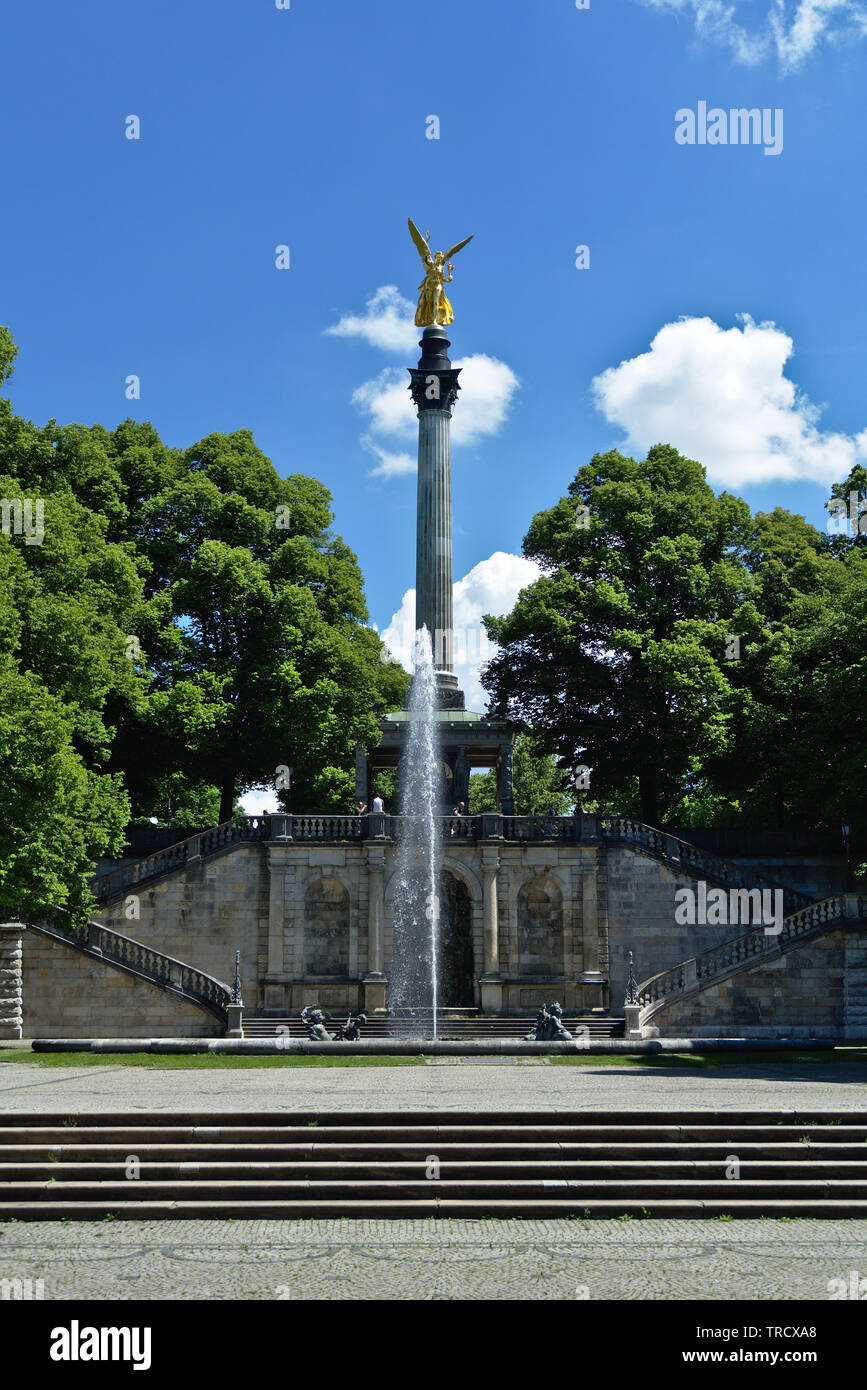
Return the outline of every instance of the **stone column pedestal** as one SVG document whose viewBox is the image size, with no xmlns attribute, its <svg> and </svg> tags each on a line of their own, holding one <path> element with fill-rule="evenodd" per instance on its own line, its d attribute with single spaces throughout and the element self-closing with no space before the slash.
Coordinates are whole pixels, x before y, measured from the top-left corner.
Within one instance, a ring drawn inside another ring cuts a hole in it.
<svg viewBox="0 0 867 1390">
<path fill-rule="evenodd" d="M 227 1010 L 227 1018 L 226 1037 L 243 1038 L 242 1020 L 243 1014 L 243 1004 L 229 1004 Z"/>
<path fill-rule="evenodd" d="M 502 1014 L 503 1004 L 503 982 L 501 977 L 492 975 L 482 975 L 479 980 L 480 988 L 480 1002 L 482 1014 L 497 1015 Z"/>
<path fill-rule="evenodd" d="M 386 1005 L 387 979 L 384 974 L 368 974 L 362 979 L 363 995 L 363 1010 L 368 1016 L 377 1011 L 384 1012 Z"/>
<path fill-rule="evenodd" d="M 13 922 L 0 925 L 0 1039 L 21 1039 L 23 1035 L 23 990 L 22 969 L 24 924 Z"/>
<path fill-rule="evenodd" d="M 641 1006 L 637 1004 L 627 1004 L 624 1006 L 625 1018 L 625 1037 L 633 1040 L 642 1038 L 642 1034 L 639 1022 L 639 1018 Z"/>
</svg>

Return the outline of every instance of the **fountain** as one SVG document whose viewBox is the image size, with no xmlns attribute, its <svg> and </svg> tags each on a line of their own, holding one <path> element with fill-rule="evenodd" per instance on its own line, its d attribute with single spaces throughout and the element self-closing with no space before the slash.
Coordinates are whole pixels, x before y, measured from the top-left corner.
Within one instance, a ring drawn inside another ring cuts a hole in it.
<svg viewBox="0 0 867 1390">
<path fill-rule="evenodd" d="M 409 701 L 409 730 L 400 769 L 401 807 L 401 829 L 397 855 L 394 907 L 394 959 L 388 999 L 390 1010 L 405 1019 L 402 1031 L 414 1032 L 412 1020 L 418 1021 L 418 1037 L 425 1036 L 423 1019 L 431 1011 L 433 1040 L 437 1038 L 439 951 L 439 876 L 441 851 L 438 820 L 439 808 L 439 756 L 436 719 L 437 685 L 430 635 L 425 626 L 416 633 L 413 655 L 413 676 Z"/>
</svg>

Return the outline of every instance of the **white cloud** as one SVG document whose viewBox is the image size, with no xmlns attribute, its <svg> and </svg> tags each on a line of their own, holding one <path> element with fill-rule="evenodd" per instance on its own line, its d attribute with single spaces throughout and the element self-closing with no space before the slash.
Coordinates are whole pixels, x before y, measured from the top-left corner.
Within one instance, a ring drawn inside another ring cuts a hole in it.
<svg viewBox="0 0 867 1390">
<path fill-rule="evenodd" d="M 735 0 L 642 0 L 658 11 L 679 14 L 691 19 L 697 39 L 728 47 L 738 62 L 753 66 L 775 55 L 783 72 L 795 72 L 823 41 L 839 44 L 856 41 L 867 35 L 867 13 L 861 0 L 764 0 L 757 16 L 753 5 L 748 6 Z"/>
<path fill-rule="evenodd" d="M 415 473 L 417 469 L 417 459 L 412 455 L 404 452 L 394 453 L 385 449 L 369 436 L 364 436 L 361 442 L 364 448 L 378 460 L 377 466 L 369 472 L 369 476 L 388 478 Z"/>
<path fill-rule="evenodd" d="M 482 614 L 488 613 L 499 616 L 511 610 L 521 589 L 533 583 L 542 573 L 535 562 L 513 554 L 497 552 L 479 563 L 453 585 L 453 618 L 455 650 L 454 669 L 466 698 L 466 708 L 480 712 L 485 710 L 488 697 L 479 680 L 480 668 L 498 649 L 488 641 L 481 623 Z M 415 589 L 409 589 L 404 594 L 399 608 L 381 635 L 387 647 L 407 670 L 411 670 L 411 656 L 415 627 Z"/>
<path fill-rule="evenodd" d="M 609 421 L 626 431 L 625 448 L 642 452 L 656 442 L 666 442 L 705 465 L 709 480 L 732 488 L 776 479 L 805 479 L 827 483 L 844 479 L 855 461 L 867 452 L 867 430 L 856 436 L 821 431 L 816 424 L 821 413 L 784 374 L 785 364 L 792 353 L 793 340 L 773 323 L 756 324 L 748 315 L 741 315 L 742 327 L 723 329 L 709 318 L 686 318 L 665 325 L 654 337 L 649 351 L 604 371 L 591 382 L 597 405 Z"/>
<path fill-rule="evenodd" d="M 452 424 L 451 437 L 453 445 L 472 444 L 484 436 L 497 434 L 504 424 L 514 395 L 519 385 L 518 378 L 509 366 L 497 359 L 480 353 L 456 360 L 455 366 L 461 369 L 461 389 Z"/>
<path fill-rule="evenodd" d="M 414 352 L 422 331 L 414 325 L 414 305 L 402 297 L 397 287 L 393 285 L 380 286 L 366 303 L 364 315 L 346 314 L 334 325 L 325 330 L 326 335 L 342 337 L 360 337 L 375 347 L 391 352 Z"/>
<path fill-rule="evenodd" d="M 358 406 L 370 417 L 370 428 L 375 434 L 410 437 L 414 433 L 416 416 L 409 392 L 409 378 L 404 368 L 385 368 L 373 379 L 366 381 L 352 393 L 352 403 Z"/>
<path fill-rule="evenodd" d="M 409 392 L 409 378 L 405 367 L 388 367 L 353 391 L 352 402 L 369 417 L 368 432 L 360 442 L 379 461 L 368 476 L 389 478 L 416 471 L 416 462 L 407 452 L 393 453 L 380 442 L 380 438 L 413 440 L 417 433 L 417 416 Z M 508 364 L 484 354 L 473 354 L 453 363 L 461 372 L 459 403 L 451 426 L 451 443 L 458 446 L 476 443 L 479 439 L 498 433 L 505 421 L 519 380 Z M 337 324 L 325 330 L 327 335 L 360 338 L 385 351 L 406 353 L 413 364 L 417 359 L 418 341 L 422 331 L 414 325 L 414 305 L 402 297 L 395 285 L 380 286 L 366 303 L 364 315 L 344 315 Z"/>
<path fill-rule="evenodd" d="M 504 424 L 519 381 L 512 369 L 498 359 L 480 353 L 456 361 L 454 365 L 461 369 L 461 389 L 451 428 L 451 443 L 456 446 L 473 444 L 483 437 L 497 434 Z M 417 433 L 417 416 L 409 392 L 409 380 L 405 369 L 387 367 L 374 378 L 364 383 L 353 392 L 352 401 L 369 416 L 370 435 L 412 439 Z"/>
</svg>

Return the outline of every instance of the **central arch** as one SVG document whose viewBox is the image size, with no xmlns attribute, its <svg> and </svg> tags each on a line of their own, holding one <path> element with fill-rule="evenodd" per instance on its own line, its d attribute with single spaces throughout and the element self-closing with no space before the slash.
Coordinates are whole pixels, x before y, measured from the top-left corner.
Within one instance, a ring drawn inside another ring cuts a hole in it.
<svg viewBox="0 0 867 1390">
<path fill-rule="evenodd" d="M 471 1007 L 475 1004 L 475 981 L 472 936 L 472 913 L 470 895 L 464 882 L 445 868 L 439 876 L 440 935 L 439 996 L 444 1006 Z"/>
</svg>

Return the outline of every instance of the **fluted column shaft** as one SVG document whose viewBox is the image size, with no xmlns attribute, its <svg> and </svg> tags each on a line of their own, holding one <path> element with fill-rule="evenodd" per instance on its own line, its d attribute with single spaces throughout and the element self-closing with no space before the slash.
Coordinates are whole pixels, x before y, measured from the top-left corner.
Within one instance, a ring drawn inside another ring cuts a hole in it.
<svg viewBox="0 0 867 1390">
<path fill-rule="evenodd" d="M 419 414 L 416 588 L 416 627 L 427 626 L 433 646 L 436 669 L 449 673 L 453 671 L 452 535 L 450 457 L 450 411 L 425 409 Z"/>
</svg>

